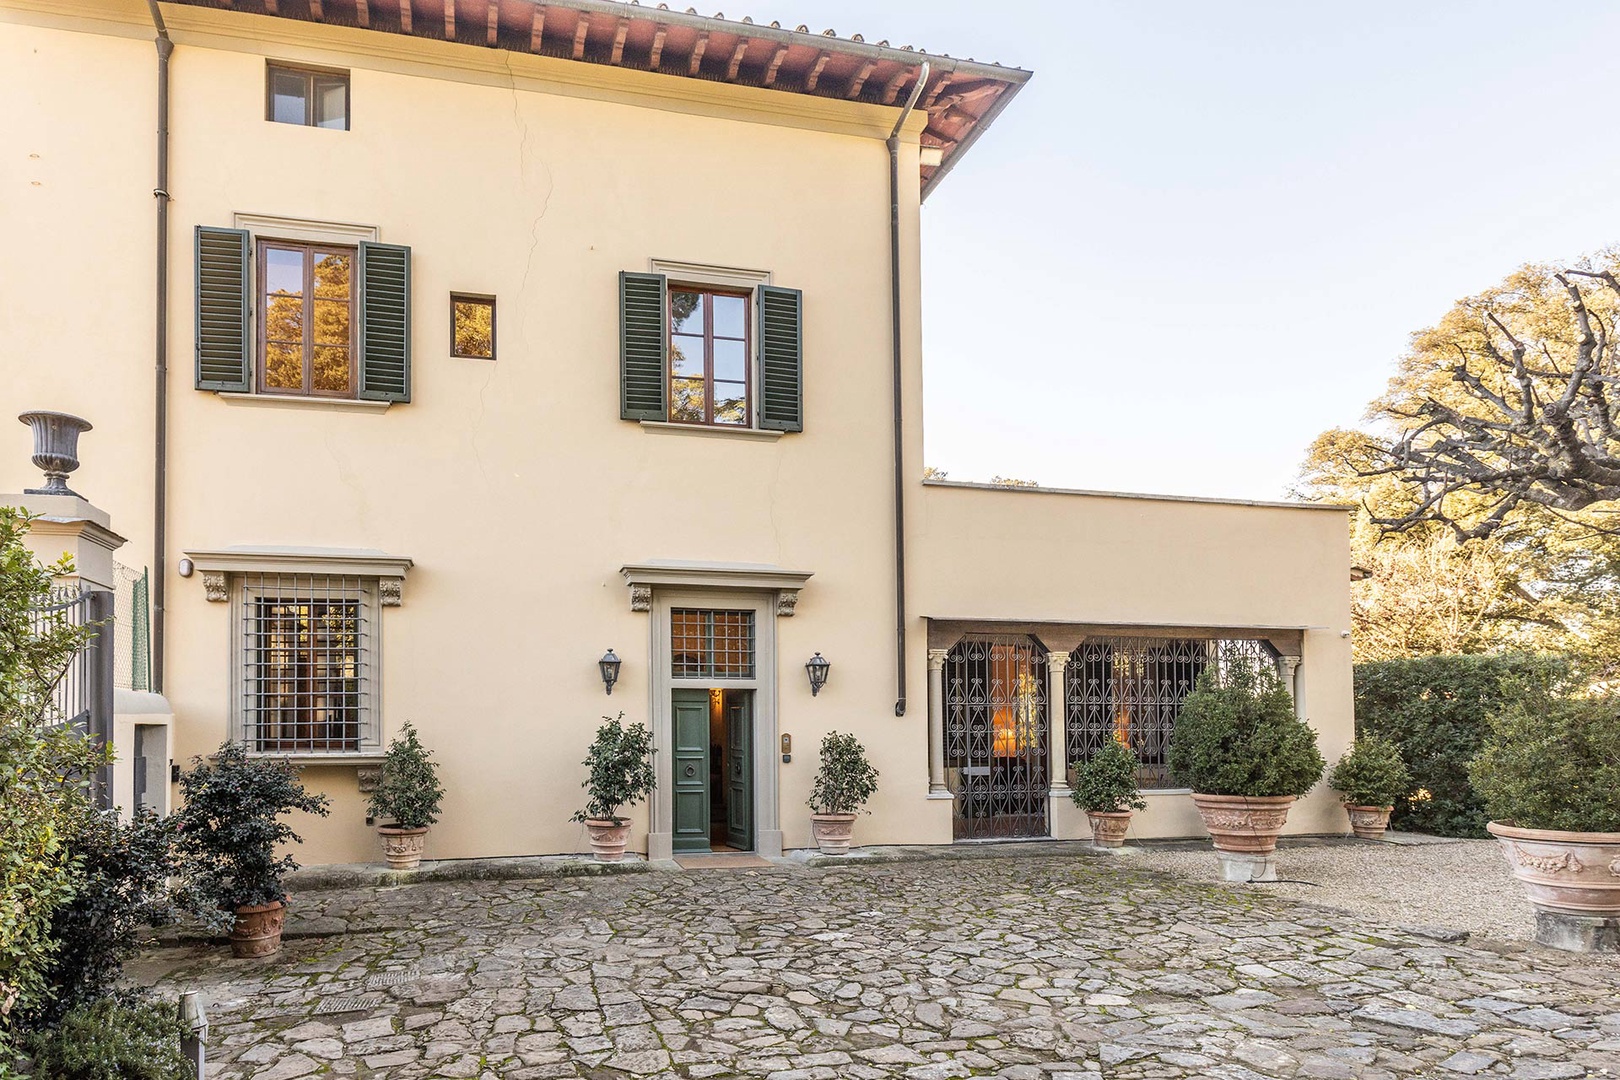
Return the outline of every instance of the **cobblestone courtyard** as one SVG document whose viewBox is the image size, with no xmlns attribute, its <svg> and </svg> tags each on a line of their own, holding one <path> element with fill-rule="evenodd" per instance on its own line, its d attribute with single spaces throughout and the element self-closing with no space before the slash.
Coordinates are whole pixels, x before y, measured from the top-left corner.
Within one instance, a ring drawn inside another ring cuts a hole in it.
<svg viewBox="0 0 1620 1080">
<path fill-rule="evenodd" d="M 309 893 L 296 898 L 295 937 L 273 962 L 233 961 L 222 947 L 172 945 L 156 950 L 137 970 L 169 990 L 201 988 L 213 1022 L 211 1077 L 281 1080 L 305 1076 L 470 1077 L 776 1076 L 780 1078 L 997 1076 L 1065 1080 L 1172 1078 L 1503 1076 L 1534 1078 L 1620 1076 L 1620 970 L 1541 950 L 1479 951 L 1246 890 L 1185 882 L 1098 857 L 1016 857 L 801 869 L 638 874 L 514 883 L 461 883 Z"/>
</svg>

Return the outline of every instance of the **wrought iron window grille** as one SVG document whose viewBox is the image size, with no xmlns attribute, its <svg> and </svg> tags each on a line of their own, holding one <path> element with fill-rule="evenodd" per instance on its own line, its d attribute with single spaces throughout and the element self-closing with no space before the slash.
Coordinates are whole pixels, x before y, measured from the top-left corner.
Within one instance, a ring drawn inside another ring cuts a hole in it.
<svg viewBox="0 0 1620 1080">
<path fill-rule="evenodd" d="M 755 678 L 755 613 L 750 610 L 731 611 L 723 610 L 672 609 L 670 613 L 671 655 L 671 677 L 676 678 L 750 679 Z"/>
<path fill-rule="evenodd" d="M 354 576 L 254 573 L 240 575 L 236 592 L 239 653 L 242 661 L 237 736 L 251 752 L 295 756 L 339 756 L 375 752 L 380 748 L 377 719 L 378 606 L 376 580 Z"/>
</svg>

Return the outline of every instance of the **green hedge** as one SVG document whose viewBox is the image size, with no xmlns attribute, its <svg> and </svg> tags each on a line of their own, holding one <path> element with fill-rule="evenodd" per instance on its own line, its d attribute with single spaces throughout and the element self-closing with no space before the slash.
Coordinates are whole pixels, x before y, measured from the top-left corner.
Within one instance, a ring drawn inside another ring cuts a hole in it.
<svg viewBox="0 0 1620 1080">
<path fill-rule="evenodd" d="M 1397 745 L 1412 775 L 1413 788 L 1429 792 L 1428 800 L 1397 802 L 1391 824 L 1405 830 L 1446 836 L 1485 837 L 1486 810 L 1469 785 L 1468 768 L 1489 729 L 1488 717 L 1517 700 L 1524 685 L 1551 686 L 1567 673 L 1569 664 L 1563 658 L 1522 654 L 1446 655 L 1358 664 L 1354 673 L 1356 733 L 1380 736 Z"/>
</svg>

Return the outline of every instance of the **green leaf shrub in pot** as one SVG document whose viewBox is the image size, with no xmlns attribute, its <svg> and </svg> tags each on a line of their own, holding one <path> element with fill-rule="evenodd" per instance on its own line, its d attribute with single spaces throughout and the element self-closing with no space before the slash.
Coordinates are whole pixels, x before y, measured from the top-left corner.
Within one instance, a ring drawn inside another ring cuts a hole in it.
<svg viewBox="0 0 1620 1080">
<path fill-rule="evenodd" d="M 298 866 L 292 855 L 278 852 L 278 847 L 303 841 L 282 818 L 295 811 L 324 816 L 329 812 L 327 797 L 304 789 L 296 767 L 285 761 L 249 755 L 242 744 L 227 741 L 209 762 L 197 757 L 180 781 L 184 804 L 177 813 L 176 853 L 187 879 L 186 896 L 194 908 L 219 912 L 221 925 L 231 925 L 232 952 L 239 957 L 268 956 L 279 950 L 286 898 L 283 878 Z"/>
<path fill-rule="evenodd" d="M 812 811 L 812 831 L 820 851 L 825 854 L 846 854 L 850 847 L 854 819 L 877 790 L 879 773 L 869 762 L 863 746 L 854 735 L 832 731 L 825 736 L 820 745 L 820 763 L 808 803 Z"/>
<path fill-rule="evenodd" d="M 371 794 L 367 812 L 377 821 L 386 861 L 392 870 L 413 870 L 419 867 L 428 830 L 438 820 L 443 792 L 432 753 L 422 745 L 413 724 L 407 721 L 388 747 L 376 789 Z"/>
<path fill-rule="evenodd" d="M 1147 804 L 1140 796 L 1137 778 L 1141 764 L 1135 753 L 1117 737 L 1110 740 L 1087 760 L 1076 766 L 1073 772 L 1072 798 L 1076 805 L 1087 812 L 1095 844 L 1100 847 L 1115 848 L 1122 846 L 1134 810 L 1144 809 Z"/>
<path fill-rule="evenodd" d="M 1357 738 L 1350 749 L 1339 760 L 1329 777 L 1329 785 L 1342 792 L 1353 831 L 1358 838 L 1377 840 L 1385 834 L 1395 803 L 1411 792 L 1411 776 L 1398 750 L 1387 740 L 1371 735 L 1364 735 Z"/>
<path fill-rule="evenodd" d="M 1537 686 L 1493 717 L 1482 750 L 1471 766 L 1471 779 L 1491 818 L 1487 828 L 1498 839 L 1509 862 L 1537 911 L 1537 940 L 1560 948 L 1620 950 L 1620 700 L 1613 697 L 1574 697 Z"/>
<path fill-rule="evenodd" d="M 1292 801 L 1312 788 L 1326 769 L 1313 729 L 1295 715 L 1294 702 L 1274 667 L 1231 649 L 1206 668 L 1175 721 L 1169 755 L 1169 767 L 1176 780 L 1192 789 L 1194 800 L 1230 880 L 1274 880 L 1272 857 Z"/>
<path fill-rule="evenodd" d="M 604 717 L 583 763 L 589 771 L 581 786 L 587 791 L 587 806 L 572 815 L 572 820 L 586 824 L 593 852 L 599 861 L 620 861 L 628 842 L 629 821 L 618 814 L 620 810 L 643 801 L 653 789 L 652 740 L 650 730 L 640 722 L 625 727 L 622 712 L 615 718 Z"/>
</svg>

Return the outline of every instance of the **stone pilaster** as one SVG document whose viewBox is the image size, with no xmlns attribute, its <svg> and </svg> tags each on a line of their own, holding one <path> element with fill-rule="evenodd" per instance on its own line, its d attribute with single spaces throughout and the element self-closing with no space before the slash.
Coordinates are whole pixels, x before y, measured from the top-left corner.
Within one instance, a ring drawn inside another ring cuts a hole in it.
<svg viewBox="0 0 1620 1080">
<path fill-rule="evenodd" d="M 944 722 L 944 679 L 943 672 L 949 650 L 929 649 L 928 654 L 928 706 L 929 798 L 948 798 L 952 797 L 945 783 Z"/>
</svg>

